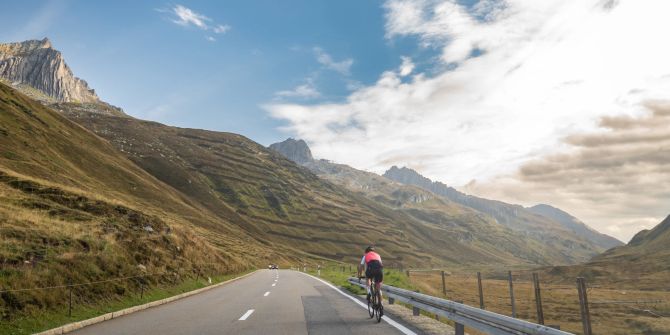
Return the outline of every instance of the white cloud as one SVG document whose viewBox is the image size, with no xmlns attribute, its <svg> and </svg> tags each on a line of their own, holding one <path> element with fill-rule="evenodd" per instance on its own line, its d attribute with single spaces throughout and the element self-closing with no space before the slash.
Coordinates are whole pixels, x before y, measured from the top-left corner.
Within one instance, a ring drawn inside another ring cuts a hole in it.
<svg viewBox="0 0 670 335">
<path fill-rule="evenodd" d="M 219 24 L 212 28 L 212 30 L 214 33 L 221 34 L 225 33 L 231 29 L 232 28 L 228 25 L 223 25 Z"/>
<path fill-rule="evenodd" d="M 222 34 L 227 32 L 232 28 L 228 25 L 213 23 L 213 20 L 205 15 L 196 12 L 191 9 L 181 5 L 176 5 L 169 10 L 175 16 L 172 20 L 172 22 L 185 27 L 192 26 L 206 31 L 210 31 L 216 34 Z M 212 36 L 206 37 L 208 41 L 216 41 Z M 167 12 L 164 9 L 160 9 L 159 12 Z"/>
<path fill-rule="evenodd" d="M 495 180 L 497 176 L 511 174 L 525 164 L 542 158 L 549 153 L 575 151 L 571 144 L 563 141 L 568 135 L 599 131 L 601 117 L 618 115 L 639 116 L 647 112 L 640 103 L 652 99 L 668 99 L 670 94 L 670 46 L 665 42 L 670 23 L 666 16 L 670 9 L 670 2 L 623 0 L 613 7 L 600 0 L 532 0 L 482 1 L 469 10 L 453 1 L 438 2 L 430 1 L 391 0 L 386 2 L 386 37 L 391 39 L 401 36 L 417 36 L 421 46 L 439 49 L 443 64 L 455 65 L 431 77 L 418 72 L 408 83 L 401 80 L 402 68 L 382 73 L 375 84 L 355 90 L 344 103 L 315 105 L 277 104 L 265 106 L 272 116 L 288 121 L 286 130 L 294 136 L 308 140 L 317 156 L 379 172 L 393 164 L 413 166 L 430 177 L 459 187 L 475 179 L 483 183 Z M 600 220 L 603 228 L 614 223 L 616 216 Z M 568 212 L 584 204 L 566 202 Z M 332 57 L 321 57 L 322 64 L 334 64 Z M 629 206 L 624 197 L 615 201 L 623 208 Z M 478 57 L 470 57 L 475 50 L 482 52 Z"/>
<path fill-rule="evenodd" d="M 216 40 L 217 39 L 211 36 L 206 36 L 206 39 L 211 42 L 215 42 Z"/>
<path fill-rule="evenodd" d="M 325 52 L 322 48 L 318 47 L 314 47 L 313 50 L 316 56 L 318 62 L 323 65 L 327 68 L 334 71 L 338 72 L 344 75 L 350 75 L 350 69 L 353 64 L 353 59 L 347 58 L 341 61 L 335 61 L 332 56 Z"/>
<path fill-rule="evenodd" d="M 414 69 L 415 66 L 411 59 L 411 58 L 402 56 L 404 57 L 401 57 L 402 61 L 402 63 L 399 68 L 399 72 L 400 76 L 406 76 L 410 74 L 411 74 Z"/>
<path fill-rule="evenodd" d="M 275 98 L 294 98 L 309 99 L 316 98 L 321 96 L 320 92 L 318 91 L 311 80 L 308 80 L 307 83 L 298 86 L 291 90 L 279 91 L 275 93 Z"/>
<path fill-rule="evenodd" d="M 190 9 L 181 5 L 177 5 L 172 9 L 177 18 L 173 20 L 173 22 L 180 25 L 185 26 L 193 25 L 201 29 L 206 30 L 208 29 L 207 21 L 211 21 L 211 19 L 201 14 L 197 13 Z"/>
</svg>

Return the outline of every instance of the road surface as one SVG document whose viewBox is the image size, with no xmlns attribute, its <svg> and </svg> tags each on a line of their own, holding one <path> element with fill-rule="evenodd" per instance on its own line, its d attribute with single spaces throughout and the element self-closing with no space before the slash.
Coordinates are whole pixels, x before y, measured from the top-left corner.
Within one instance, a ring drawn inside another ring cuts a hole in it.
<svg viewBox="0 0 670 335">
<path fill-rule="evenodd" d="M 369 318 L 361 303 L 324 282 L 299 272 L 287 270 L 262 270 L 242 279 L 202 293 L 170 303 L 93 325 L 73 332 L 78 335 L 93 334 L 158 334 L 162 335 L 201 334 L 349 334 L 413 334 L 413 332 L 385 316 L 381 324 Z"/>
</svg>

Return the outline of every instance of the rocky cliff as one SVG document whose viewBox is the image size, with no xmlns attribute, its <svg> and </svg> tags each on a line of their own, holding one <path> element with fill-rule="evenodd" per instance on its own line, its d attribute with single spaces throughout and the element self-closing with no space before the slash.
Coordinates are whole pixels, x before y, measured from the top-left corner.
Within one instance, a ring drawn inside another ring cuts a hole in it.
<svg viewBox="0 0 670 335">
<path fill-rule="evenodd" d="M 299 164 L 303 164 L 311 162 L 314 160 L 312 156 L 311 152 L 307 144 L 302 140 L 296 140 L 292 138 L 288 138 L 286 141 L 280 142 L 272 144 L 269 148 L 273 150 L 278 152 L 287 158 Z"/>
<path fill-rule="evenodd" d="M 45 102 L 64 102 L 97 103 L 99 99 L 93 90 L 89 88 L 87 83 L 83 80 L 74 76 L 71 70 L 65 62 L 61 53 L 53 48 L 50 41 L 46 38 L 42 40 L 31 40 L 23 42 L 0 44 L 0 77 L 13 86 L 21 89 L 25 92 L 28 87 L 36 90 L 31 96 Z"/>
</svg>

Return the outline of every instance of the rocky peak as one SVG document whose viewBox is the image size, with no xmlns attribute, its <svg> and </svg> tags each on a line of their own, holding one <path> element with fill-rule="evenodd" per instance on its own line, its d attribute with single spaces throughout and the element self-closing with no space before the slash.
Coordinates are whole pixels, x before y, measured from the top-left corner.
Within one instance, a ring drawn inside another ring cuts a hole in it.
<svg viewBox="0 0 670 335">
<path fill-rule="evenodd" d="M 278 152 L 287 158 L 301 165 L 315 161 L 314 160 L 310 150 L 306 142 L 300 139 L 296 140 L 292 138 L 288 138 L 288 139 L 282 142 L 275 143 L 270 145 L 269 148 L 273 150 Z"/>
<path fill-rule="evenodd" d="M 68 65 L 66 64 L 60 51 L 53 48 L 49 39 L 45 38 L 41 40 L 30 40 L 22 42 L 0 44 L 0 79 L 25 92 L 31 88 L 38 91 L 30 95 L 41 100 L 52 100 L 46 102 L 66 102 L 95 103 L 100 102 L 94 90 L 90 89 L 85 81 L 74 76 Z"/>
</svg>

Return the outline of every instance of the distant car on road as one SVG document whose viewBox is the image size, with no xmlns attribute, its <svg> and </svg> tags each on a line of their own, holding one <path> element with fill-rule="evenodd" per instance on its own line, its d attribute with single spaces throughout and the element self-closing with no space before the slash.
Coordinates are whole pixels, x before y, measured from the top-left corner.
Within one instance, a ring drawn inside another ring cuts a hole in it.
<svg viewBox="0 0 670 335">
<path fill-rule="evenodd" d="M 270 264 L 272 265 L 269 265 L 269 269 L 278 269 L 278 265 L 274 264 Z"/>
</svg>

